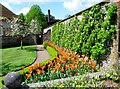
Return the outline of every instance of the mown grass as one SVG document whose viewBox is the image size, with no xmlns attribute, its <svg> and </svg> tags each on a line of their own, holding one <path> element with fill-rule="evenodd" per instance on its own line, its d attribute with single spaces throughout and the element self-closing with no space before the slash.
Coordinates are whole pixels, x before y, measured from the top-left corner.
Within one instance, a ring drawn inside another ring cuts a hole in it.
<svg viewBox="0 0 120 89">
<path fill-rule="evenodd" d="M 4 82 L 4 77 L 0 77 L 0 88 L 5 87 L 2 82 Z"/>
<path fill-rule="evenodd" d="M 42 65 L 46 64 L 46 62 L 47 64 L 49 60 L 54 60 L 54 58 L 58 55 L 57 51 L 53 48 L 47 45 L 46 47 L 45 47 L 48 52 L 50 53 L 51 57 L 45 61 L 41 62 Z M 20 75 L 22 75 L 27 72 L 28 72 L 28 69 L 26 67 L 23 72 L 22 70 L 18 71 Z M 4 81 L 4 77 L 0 77 L 0 88 L 3 87 L 5 86 L 1 83 Z M 33 47 L 34 47 L 34 46 L 33 45 Z M 25 48 L 25 47 L 24 46 L 24 48 Z"/>
<path fill-rule="evenodd" d="M 0 68 L 2 68 L 2 71 L 0 71 L 0 75 L 6 74 L 6 73 L 20 69 L 21 69 L 22 66 L 26 66 L 32 63 L 32 61 L 33 63 L 36 57 L 36 46 L 34 45 L 30 45 L 32 46 L 24 46 L 24 49 L 21 50 L 20 47 L 18 47 L 6 48 L 2 49 L 2 61 L 0 63 Z"/>
</svg>

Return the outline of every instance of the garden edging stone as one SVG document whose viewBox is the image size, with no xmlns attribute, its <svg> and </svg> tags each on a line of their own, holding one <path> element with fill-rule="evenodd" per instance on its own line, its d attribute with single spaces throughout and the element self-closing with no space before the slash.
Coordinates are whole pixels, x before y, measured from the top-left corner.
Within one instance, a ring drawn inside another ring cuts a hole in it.
<svg viewBox="0 0 120 89">
<path fill-rule="evenodd" d="M 53 80 L 42 82 L 36 83 L 26 84 L 27 86 L 32 87 L 43 87 L 47 85 L 48 83 L 50 85 L 52 83 L 56 83 L 54 84 L 58 83 L 56 84 L 62 83 L 68 81 L 70 81 L 72 79 L 76 79 L 82 76 L 83 77 L 94 78 L 92 77 L 99 76 L 103 76 L 104 77 L 106 73 L 107 72 L 98 72 L 94 73 L 90 73 L 83 75 L 79 76 L 75 76 L 67 78 L 64 78 Z"/>
</svg>

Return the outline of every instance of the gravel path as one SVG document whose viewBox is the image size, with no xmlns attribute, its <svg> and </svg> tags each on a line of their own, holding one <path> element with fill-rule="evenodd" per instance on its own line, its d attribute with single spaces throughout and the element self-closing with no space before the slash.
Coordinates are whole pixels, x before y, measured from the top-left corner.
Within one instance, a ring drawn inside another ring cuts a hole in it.
<svg viewBox="0 0 120 89">
<path fill-rule="evenodd" d="M 43 45 L 37 45 L 37 57 L 36 61 L 31 65 L 35 65 L 34 64 L 42 62 L 50 58 L 50 56 L 49 52 L 45 49 Z"/>
</svg>

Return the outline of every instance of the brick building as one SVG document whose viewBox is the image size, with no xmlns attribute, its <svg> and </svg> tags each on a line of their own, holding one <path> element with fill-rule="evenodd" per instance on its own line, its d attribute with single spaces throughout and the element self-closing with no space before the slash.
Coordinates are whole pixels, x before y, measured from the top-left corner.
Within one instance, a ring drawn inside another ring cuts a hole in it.
<svg viewBox="0 0 120 89">
<path fill-rule="evenodd" d="M 18 16 L 15 14 L 7 8 L 0 3 L 0 16 L 5 17 L 9 19 L 13 19 L 11 18 L 16 17 Z"/>
<path fill-rule="evenodd" d="M 9 30 L 10 30 L 10 25 L 11 25 L 9 21 L 10 19 L 11 21 L 13 17 L 19 17 L 11 11 L 0 3 L 0 28 L 1 28 L 0 32 L 0 36 L 5 35 L 5 32 Z"/>
</svg>

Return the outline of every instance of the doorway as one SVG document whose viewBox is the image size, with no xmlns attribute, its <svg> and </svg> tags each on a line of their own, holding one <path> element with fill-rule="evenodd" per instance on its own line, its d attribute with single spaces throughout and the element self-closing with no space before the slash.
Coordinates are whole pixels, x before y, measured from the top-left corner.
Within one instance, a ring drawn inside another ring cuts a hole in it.
<svg viewBox="0 0 120 89">
<path fill-rule="evenodd" d="M 40 34 L 36 34 L 36 41 L 37 45 L 43 44 L 43 36 Z"/>
</svg>

